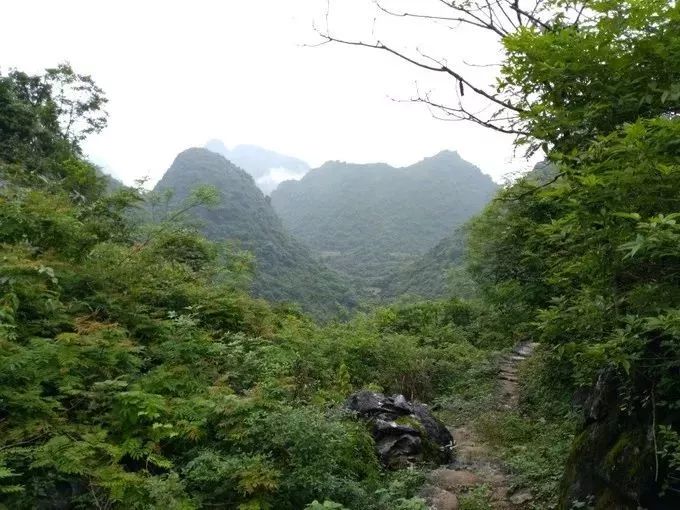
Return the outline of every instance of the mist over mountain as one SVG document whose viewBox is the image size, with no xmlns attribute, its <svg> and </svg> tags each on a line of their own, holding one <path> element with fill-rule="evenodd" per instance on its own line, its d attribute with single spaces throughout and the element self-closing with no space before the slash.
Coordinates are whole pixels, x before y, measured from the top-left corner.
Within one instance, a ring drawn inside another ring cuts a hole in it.
<svg viewBox="0 0 680 510">
<path fill-rule="evenodd" d="M 329 266 L 348 276 L 355 284 L 372 293 L 379 293 L 390 275 L 417 259 L 485 206 L 499 187 L 490 178 L 455 152 L 445 151 L 408 167 L 395 168 L 385 164 L 352 164 L 341 162 L 329 162 L 305 175 L 301 180 L 284 182 L 272 193 L 271 202 L 286 227 L 297 237 L 320 254 Z"/>
<path fill-rule="evenodd" d="M 354 298 L 349 289 L 334 272 L 330 271 L 314 258 L 308 248 L 297 241 L 287 233 L 268 200 L 256 186 L 252 176 L 215 152 L 200 148 L 192 148 L 181 152 L 155 188 L 155 191 L 174 190 L 173 202 L 177 204 L 185 200 L 198 185 L 212 185 L 220 192 L 219 203 L 216 207 L 199 207 L 190 212 L 199 222 L 200 228 L 207 237 L 216 241 L 235 240 L 254 254 L 256 261 L 253 290 L 256 295 L 274 301 L 293 301 L 299 303 L 305 310 L 321 317 L 333 315 L 345 308 L 353 306 Z"/>
<path fill-rule="evenodd" d="M 239 145 L 229 150 L 222 141 L 214 139 L 205 144 L 205 148 L 222 156 L 247 172 L 254 178 L 256 185 L 266 194 L 270 194 L 282 181 L 300 179 L 311 169 L 307 163 L 297 158 L 285 155 L 253 145 Z"/>
</svg>

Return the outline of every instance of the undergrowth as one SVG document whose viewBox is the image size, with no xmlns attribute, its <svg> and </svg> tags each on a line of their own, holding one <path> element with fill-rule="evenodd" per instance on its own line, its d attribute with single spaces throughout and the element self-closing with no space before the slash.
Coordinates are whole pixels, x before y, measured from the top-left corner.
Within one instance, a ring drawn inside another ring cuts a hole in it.
<svg viewBox="0 0 680 510">
<path fill-rule="evenodd" d="M 509 411 L 493 410 L 481 413 L 474 421 L 474 426 L 479 435 L 498 455 L 510 473 L 513 484 L 511 490 L 528 489 L 534 498 L 526 508 L 545 510 L 556 507 L 559 486 L 577 422 L 576 416 L 570 405 L 571 386 L 566 382 L 560 383 L 555 376 L 557 369 L 548 352 L 539 351 L 520 366 L 520 406 L 518 410 Z M 546 383 L 549 377 L 552 384 Z"/>
<path fill-rule="evenodd" d="M 493 508 L 490 501 L 491 495 L 491 489 L 486 485 L 480 485 L 467 491 L 459 497 L 459 510 L 492 510 Z"/>
</svg>

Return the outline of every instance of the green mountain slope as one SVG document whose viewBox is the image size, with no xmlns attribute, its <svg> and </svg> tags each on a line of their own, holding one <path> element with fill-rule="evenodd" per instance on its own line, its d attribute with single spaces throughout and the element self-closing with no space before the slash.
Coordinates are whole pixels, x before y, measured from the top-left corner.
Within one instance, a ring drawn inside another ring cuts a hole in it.
<svg viewBox="0 0 680 510">
<path fill-rule="evenodd" d="M 464 270 L 464 260 L 466 235 L 464 229 L 458 229 L 451 235 L 443 239 L 426 253 L 412 262 L 400 268 L 384 279 L 382 296 L 386 298 L 396 298 L 404 295 L 428 298 L 439 298 L 453 294 L 459 297 L 470 297 L 474 292 L 474 285 L 471 279 Z"/>
<path fill-rule="evenodd" d="M 382 297 L 390 299 L 405 296 L 427 298 L 439 298 L 452 295 L 462 298 L 469 298 L 477 293 L 476 286 L 465 268 L 465 258 L 467 231 L 461 227 L 440 241 L 423 255 L 411 262 L 397 269 L 386 277 L 382 285 Z M 537 182 L 542 185 L 554 178 L 557 173 L 555 167 L 544 162 L 539 162 L 523 177 L 528 181 Z"/>
<path fill-rule="evenodd" d="M 320 317 L 331 317 L 343 309 L 354 305 L 354 299 L 349 289 L 336 274 L 326 268 L 313 257 L 308 249 L 288 234 L 267 199 L 256 186 L 251 176 L 219 155 L 206 149 L 192 148 L 179 154 L 169 169 L 157 185 L 154 191 L 174 190 L 173 202 L 178 203 L 186 199 L 196 186 L 205 184 L 213 186 L 220 192 L 219 203 L 216 207 L 195 209 L 191 213 L 199 222 L 201 230 L 212 240 L 235 240 L 255 255 L 255 270 L 253 290 L 256 295 L 274 301 L 293 301 L 298 303 L 306 310 Z"/>
<path fill-rule="evenodd" d="M 364 290 L 379 293 L 390 275 L 427 251 L 484 207 L 498 187 L 488 176 L 454 152 L 445 151 L 409 167 L 395 168 L 385 164 L 362 165 L 330 162 L 311 172 L 299 181 L 283 182 L 271 195 L 272 204 L 288 229 L 296 236 L 319 253 L 329 266 L 345 274 Z"/>
</svg>

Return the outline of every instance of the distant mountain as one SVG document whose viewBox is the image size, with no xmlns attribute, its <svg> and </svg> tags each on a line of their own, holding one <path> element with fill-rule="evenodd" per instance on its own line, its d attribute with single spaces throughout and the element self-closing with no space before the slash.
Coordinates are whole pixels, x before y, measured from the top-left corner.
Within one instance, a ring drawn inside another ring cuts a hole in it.
<svg viewBox="0 0 680 510">
<path fill-rule="evenodd" d="M 476 285 L 465 270 L 466 233 L 464 229 L 457 229 L 454 233 L 444 238 L 426 253 L 414 261 L 400 268 L 386 277 L 383 286 L 383 298 L 394 298 L 405 296 L 428 298 L 436 298 L 453 295 L 468 298 L 473 296 L 477 291 Z M 546 162 L 539 162 L 527 173 L 523 177 L 526 181 L 541 185 L 548 182 L 557 175 L 557 169 L 552 165 Z"/>
<path fill-rule="evenodd" d="M 207 184 L 216 187 L 220 194 L 220 204 L 212 208 L 198 208 L 192 211 L 206 236 L 215 240 L 237 240 L 257 258 L 253 287 L 254 294 L 272 301 L 293 301 L 298 303 L 307 311 L 319 317 L 331 317 L 343 309 L 354 306 L 354 296 L 336 273 L 326 268 L 312 256 L 308 248 L 297 241 L 288 234 L 265 196 L 256 186 L 251 176 L 220 155 L 206 149 L 194 148 L 181 152 L 156 186 L 155 191 L 170 189 L 174 190 L 173 202 L 178 203 L 185 199 L 197 185 Z"/>
<path fill-rule="evenodd" d="M 283 181 L 302 178 L 310 169 L 307 163 L 297 158 L 280 154 L 254 145 L 239 145 L 229 150 L 221 140 L 211 140 L 206 144 L 205 148 L 222 156 L 247 172 L 254 178 L 256 184 L 265 194 L 269 194 Z"/>
<path fill-rule="evenodd" d="M 385 164 L 354 164 L 330 162 L 310 172 L 298 181 L 284 182 L 272 193 L 271 202 L 286 227 L 296 236 L 319 253 L 329 266 L 345 274 L 357 285 L 369 293 L 378 294 L 384 290 L 387 278 L 417 259 L 485 206 L 499 187 L 475 166 L 461 158 L 456 152 L 445 151 L 408 167 L 395 168 Z"/>
</svg>

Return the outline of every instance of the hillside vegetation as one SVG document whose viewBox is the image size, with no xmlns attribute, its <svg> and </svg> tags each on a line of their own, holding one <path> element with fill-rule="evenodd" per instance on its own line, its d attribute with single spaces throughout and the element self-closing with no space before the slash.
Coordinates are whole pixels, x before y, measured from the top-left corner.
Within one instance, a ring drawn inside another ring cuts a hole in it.
<svg viewBox="0 0 680 510">
<path fill-rule="evenodd" d="M 398 268 L 387 276 L 381 284 L 382 291 L 381 296 L 386 299 L 393 299 L 406 296 L 435 299 L 453 295 L 465 298 L 473 297 L 476 293 L 476 285 L 465 269 L 466 261 L 467 232 L 461 228 L 439 242 L 426 253 L 420 256 L 413 261 Z"/>
<path fill-rule="evenodd" d="M 283 182 L 272 194 L 272 205 L 290 231 L 317 252 L 329 266 L 347 276 L 360 288 L 380 292 L 384 279 L 398 268 L 414 260 L 483 208 L 498 189 L 492 180 L 473 165 L 463 160 L 457 153 L 446 151 L 406 168 L 394 168 L 385 164 L 361 165 L 332 162 L 312 171 L 299 181 Z"/>
<path fill-rule="evenodd" d="M 197 186 L 211 186 L 217 192 L 212 205 L 199 205 L 185 215 L 205 236 L 214 241 L 235 243 L 235 248 L 249 251 L 253 256 L 254 273 L 252 288 L 255 295 L 276 302 L 286 301 L 298 303 L 303 309 L 321 318 L 330 318 L 356 305 L 355 300 L 348 286 L 338 276 L 326 268 L 312 256 L 308 249 L 288 234 L 267 199 L 255 185 L 251 176 L 221 156 L 207 149 L 193 148 L 180 153 L 154 189 L 156 203 L 152 209 L 157 221 L 162 219 L 189 199 Z"/>
<path fill-rule="evenodd" d="M 108 193 L 106 182 L 82 156 L 78 143 L 87 131 L 99 129 L 99 106 L 90 100 L 99 93 L 90 80 L 66 67 L 36 77 L 17 72 L 0 77 L 0 210 L 1 290 L 0 307 L 0 507 L 11 509 L 58 508 L 190 509 L 197 508 L 284 509 L 320 508 L 318 501 L 338 501 L 322 507 L 374 510 L 425 509 L 416 494 L 422 478 L 420 471 L 389 472 L 380 467 L 370 432 L 339 405 L 354 388 L 370 387 L 429 400 L 446 391 L 469 364 L 484 357 L 470 341 L 478 336 L 482 311 L 458 302 L 424 305 L 417 309 L 384 309 L 346 323 L 320 327 L 292 308 L 271 305 L 248 296 L 241 282 L 248 268 L 241 253 L 209 241 L 177 217 L 211 203 L 210 189 L 201 187 L 151 224 L 134 224 L 135 211 L 158 208 L 157 198 L 127 187 Z M 82 86 L 79 93 L 85 131 L 67 132 L 59 114 L 62 104 L 52 91 L 68 79 Z M 187 159 L 217 166 L 223 178 L 243 180 L 246 193 L 251 179 L 218 156 L 203 150 L 190 150 L 179 157 L 176 169 Z"/>
</svg>

